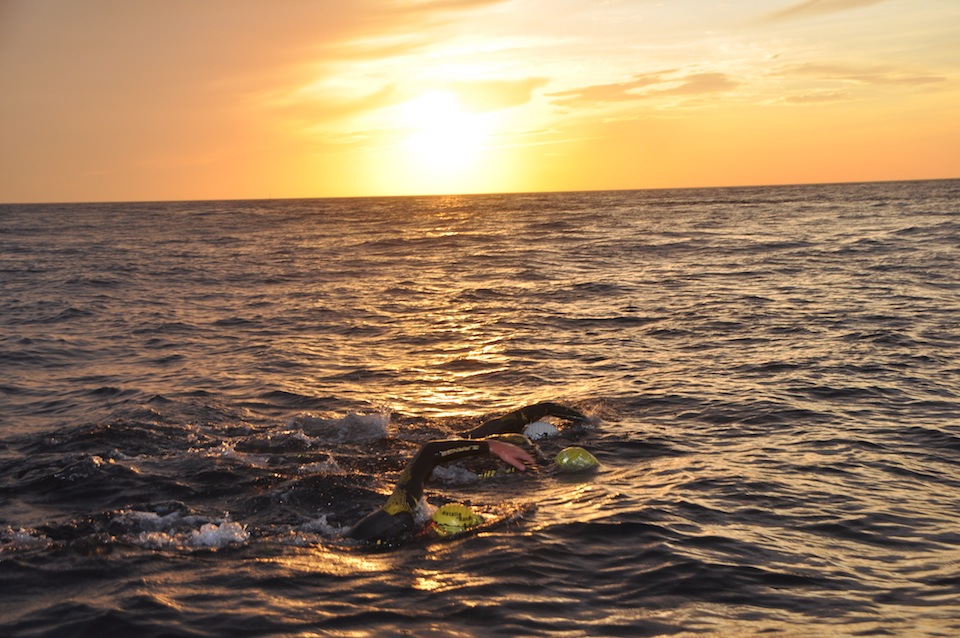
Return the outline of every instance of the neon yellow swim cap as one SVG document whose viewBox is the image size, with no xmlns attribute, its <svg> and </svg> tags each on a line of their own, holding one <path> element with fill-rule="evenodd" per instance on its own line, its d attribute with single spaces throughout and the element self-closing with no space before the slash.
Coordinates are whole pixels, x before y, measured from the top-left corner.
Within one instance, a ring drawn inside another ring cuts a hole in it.
<svg viewBox="0 0 960 638">
<path fill-rule="evenodd" d="M 467 506 L 459 504 L 446 504 L 437 509 L 434 513 L 432 517 L 434 529 L 442 535 L 450 535 L 459 533 L 483 523 L 483 517 L 475 512 Z"/>
<path fill-rule="evenodd" d="M 555 461 L 558 467 L 563 471 L 574 472 L 592 469 L 599 467 L 599 463 L 593 455 L 582 447 L 569 447 L 560 451 L 557 455 Z"/>
</svg>

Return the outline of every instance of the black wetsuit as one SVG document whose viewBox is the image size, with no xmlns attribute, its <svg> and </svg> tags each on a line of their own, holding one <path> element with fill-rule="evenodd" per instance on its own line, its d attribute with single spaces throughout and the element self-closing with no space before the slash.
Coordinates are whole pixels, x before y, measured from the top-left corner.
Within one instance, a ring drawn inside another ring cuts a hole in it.
<svg viewBox="0 0 960 638">
<path fill-rule="evenodd" d="M 554 416 L 573 421 L 585 420 L 585 416 L 577 411 L 555 403 L 545 402 L 525 407 L 493 420 L 488 421 L 465 433 L 466 438 L 431 441 L 424 445 L 403 471 L 393 492 L 382 508 L 365 517 L 350 530 L 349 536 L 361 540 L 379 543 L 400 541 L 414 531 L 413 512 L 422 497 L 424 485 L 437 465 L 467 457 L 489 453 L 489 444 L 480 438 L 501 434 L 521 432 L 526 425 L 547 416 Z"/>
<path fill-rule="evenodd" d="M 525 426 L 541 419 L 546 416 L 553 416 L 572 421 L 585 421 L 586 417 L 582 413 L 562 405 L 550 402 L 543 402 L 516 410 L 498 418 L 485 422 L 479 426 L 465 433 L 465 437 L 472 439 L 507 433 L 521 433 Z"/>
</svg>

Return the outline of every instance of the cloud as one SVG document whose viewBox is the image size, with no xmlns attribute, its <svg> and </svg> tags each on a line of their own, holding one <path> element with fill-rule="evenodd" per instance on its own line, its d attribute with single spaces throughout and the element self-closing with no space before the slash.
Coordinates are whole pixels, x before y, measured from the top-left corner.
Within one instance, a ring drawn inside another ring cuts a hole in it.
<svg viewBox="0 0 960 638">
<path fill-rule="evenodd" d="M 807 17 L 850 10 L 882 3 L 887 0 L 803 0 L 768 16 L 767 21 L 776 21 Z"/>
<path fill-rule="evenodd" d="M 722 92 L 736 88 L 740 83 L 734 80 L 726 74 L 720 73 L 696 73 L 684 78 L 682 84 L 674 88 L 655 92 L 656 95 L 698 95 L 708 93 Z"/>
<path fill-rule="evenodd" d="M 781 101 L 791 104 L 823 104 L 843 101 L 849 98 L 849 94 L 845 92 L 837 91 L 831 92 L 818 92 L 806 93 L 784 97 Z"/>
<path fill-rule="evenodd" d="M 396 10 L 418 13 L 423 12 L 450 11 L 460 11 L 504 3 L 509 0 L 403 0 L 396 2 Z"/>
<path fill-rule="evenodd" d="M 343 97 L 339 99 L 326 96 L 321 100 L 306 103 L 306 108 L 312 118 L 327 120 L 353 116 L 361 112 L 374 110 L 402 102 L 404 98 L 394 85 L 386 85 L 363 94 L 352 98 Z"/>
<path fill-rule="evenodd" d="M 324 123 L 354 117 L 360 114 L 400 104 L 410 99 L 412 94 L 409 88 L 403 89 L 394 84 L 388 84 L 379 88 L 352 97 L 342 96 L 332 96 L 321 88 L 307 87 L 293 95 L 281 96 L 273 101 L 274 108 L 283 109 L 288 117 L 297 118 L 303 122 Z M 535 90 L 547 84 L 548 80 L 544 78 L 529 78 L 517 80 L 466 81 L 440 84 L 437 88 L 450 91 L 456 94 L 460 102 L 466 109 L 477 112 L 487 112 L 520 106 L 529 102 Z"/>
<path fill-rule="evenodd" d="M 572 106 L 580 106 L 611 102 L 636 100 L 644 96 L 636 93 L 637 90 L 658 84 L 662 81 L 663 74 L 637 75 L 633 81 L 628 82 L 594 85 L 571 90 L 547 94 L 551 97 L 559 97 L 554 103 Z"/>
<path fill-rule="evenodd" d="M 849 65 L 826 63 L 811 63 L 784 68 L 780 74 L 787 76 L 808 76 L 823 80 L 838 81 L 867 85 L 918 86 L 946 82 L 948 78 L 943 76 L 911 73 L 888 66 L 860 67 Z"/>
<path fill-rule="evenodd" d="M 546 85 L 549 81 L 544 78 L 529 78 L 518 80 L 501 80 L 462 82 L 453 83 L 450 87 L 457 95 L 466 108 L 476 111 L 493 111 L 522 105 L 527 103 L 531 100 L 533 91 Z"/>
<path fill-rule="evenodd" d="M 572 90 L 547 94 L 558 99 L 554 100 L 555 104 L 566 106 L 590 106 L 607 103 L 643 100 L 663 96 L 692 96 L 726 91 L 737 87 L 740 83 L 724 73 L 708 72 L 680 75 L 675 70 L 635 76 L 632 81 L 620 83 L 593 85 Z"/>
</svg>

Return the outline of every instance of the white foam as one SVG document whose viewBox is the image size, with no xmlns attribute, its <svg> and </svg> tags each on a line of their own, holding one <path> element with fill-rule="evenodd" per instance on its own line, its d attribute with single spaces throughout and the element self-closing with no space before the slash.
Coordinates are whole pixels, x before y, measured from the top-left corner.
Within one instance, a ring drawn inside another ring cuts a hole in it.
<svg viewBox="0 0 960 638">
<path fill-rule="evenodd" d="M 432 480 L 441 483 L 451 485 L 461 485 L 473 483 L 478 481 L 478 477 L 476 473 L 465 468 L 454 464 L 455 465 L 438 466 L 434 468 L 432 475 Z"/>
<path fill-rule="evenodd" d="M 141 532 L 134 542 L 138 545 L 147 549 L 160 549 L 181 547 L 182 543 L 176 536 L 163 532 L 151 531 L 153 532 Z"/>
<path fill-rule="evenodd" d="M 163 516 L 151 512 L 123 511 L 122 516 L 125 521 L 138 524 L 143 530 L 132 540 L 135 544 L 148 549 L 176 549 L 191 548 L 218 549 L 234 544 L 243 544 L 249 540 L 250 534 L 242 524 L 228 520 L 219 522 L 203 522 L 200 517 L 193 516 L 183 517 L 177 512 Z M 200 525 L 199 529 L 195 529 L 183 531 L 182 525 Z"/>
<path fill-rule="evenodd" d="M 336 460 L 329 454 L 325 460 L 301 465 L 297 470 L 302 474 L 337 474 L 341 475 L 346 473 Z"/>
<path fill-rule="evenodd" d="M 180 520 L 181 516 L 178 512 L 174 512 L 161 516 L 159 513 L 133 510 L 122 510 L 118 512 L 118 518 L 122 521 L 130 524 L 139 526 L 141 529 L 149 531 L 160 531 L 173 528 Z"/>
<path fill-rule="evenodd" d="M 340 528 L 328 523 L 326 514 L 321 516 L 300 526 L 301 531 L 318 533 L 324 536 L 331 537 L 338 535 L 341 531 Z"/>
<path fill-rule="evenodd" d="M 249 466 L 262 468 L 268 466 L 270 459 L 269 455 L 261 455 L 253 454 L 237 451 L 234 443 L 227 441 L 221 441 L 219 445 L 207 448 L 190 448 L 189 452 L 208 458 L 218 458 L 227 459 L 240 462 Z"/>
<path fill-rule="evenodd" d="M 312 547 L 322 542 L 325 535 L 291 529 L 283 533 L 277 535 L 273 540 L 283 545 L 298 547 Z"/>
<path fill-rule="evenodd" d="M 352 413 L 339 418 L 323 418 L 310 414 L 302 414 L 294 416 L 287 424 L 289 429 L 298 429 L 308 436 L 316 438 L 328 443 L 360 442 L 378 440 L 386 437 L 390 416 L 389 412 L 385 411 L 380 413 L 368 414 L 360 414 Z"/>
<path fill-rule="evenodd" d="M 44 548 L 52 544 L 53 541 L 41 533 L 35 530 L 29 530 L 22 528 L 15 530 L 8 526 L 0 536 L 0 547 L 4 550 L 20 550 L 27 549 Z"/>
<path fill-rule="evenodd" d="M 415 523 L 419 526 L 424 526 L 430 521 L 437 508 L 429 503 L 426 499 L 426 497 L 421 497 L 421 499 L 414 511 L 414 517 Z"/>
<path fill-rule="evenodd" d="M 227 521 L 220 524 L 209 523 L 202 525 L 199 531 L 195 530 L 191 532 L 190 544 L 197 547 L 221 548 L 234 543 L 244 543 L 249 539 L 250 535 L 242 524 L 231 521 Z"/>
</svg>

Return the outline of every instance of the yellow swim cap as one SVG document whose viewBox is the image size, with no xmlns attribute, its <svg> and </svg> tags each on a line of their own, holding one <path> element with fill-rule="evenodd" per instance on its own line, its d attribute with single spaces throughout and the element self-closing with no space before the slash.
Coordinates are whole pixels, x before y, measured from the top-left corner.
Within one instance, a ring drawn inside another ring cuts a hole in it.
<svg viewBox="0 0 960 638">
<path fill-rule="evenodd" d="M 555 461 L 558 467 L 563 471 L 574 472 L 592 469 L 599 467 L 599 463 L 593 455 L 582 447 L 569 447 L 560 451 L 557 455 Z"/>
<path fill-rule="evenodd" d="M 450 535 L 459 533 L 483 523 L 483 517 L 476 513 L 470 508 L 464 505 L 458 504 L 446 504 L 437 509 L 432 517 L 434 529 L 442 535 Z"/>
</svg>

